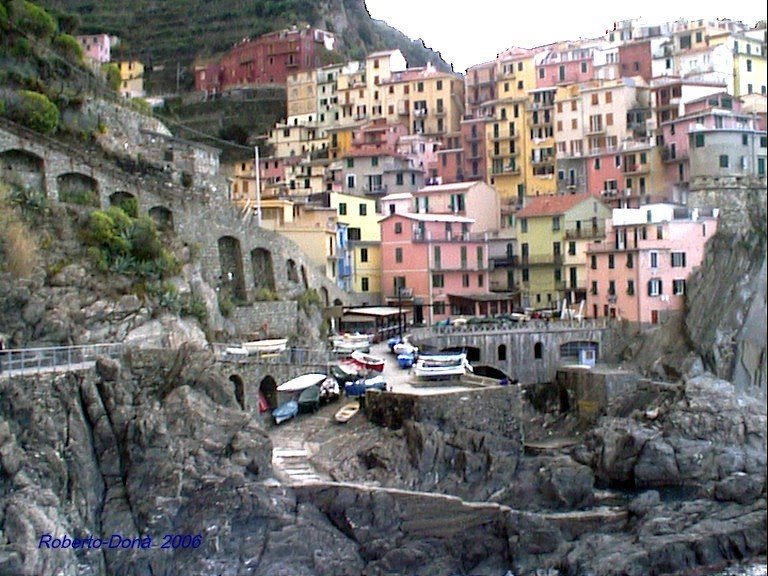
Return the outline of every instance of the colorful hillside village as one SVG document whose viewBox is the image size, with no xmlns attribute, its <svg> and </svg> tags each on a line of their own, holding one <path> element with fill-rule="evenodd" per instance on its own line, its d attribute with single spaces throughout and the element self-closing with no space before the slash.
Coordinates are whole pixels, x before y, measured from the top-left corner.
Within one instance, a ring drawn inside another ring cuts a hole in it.
<svg viewBox="0 0 768 576">
<path fill-rule="evenodd" d="M 526 309 L 579 308 L 585 317 L 614 318 L 652 325 L 683 306 L 687 277 L 702 261 L 705 243 L 716 231 L 721 207 L 691 200 L 714 188 L 735 194 L 766 185 L 766 32 L 731 20 L 680 20 L 650 25 L 638 20 L 617 22 L 603 37 L 560 42 L 533 48 L 513 47 L 458 74 L 425 67 L 411 68 L 399 50 L 376 52 L 359 61 L 320 66 L 322 52 L 334 50 L 334 35 L 313 28 L 296 28 L 241 42 L 220 58 L 195 66 L 196 89 L 205 95 L 223 94 L 265 83 L 285 84 L 288 116 L 265 136 L 274 154 L 227 166 L 231 200 L 244 210 L 258 210 L 259 224 L 293 239 L 333 281 L 362 305 L 406 305 L 413 322 L 431 324 L 457 316 L 496 316 Z"/>
</svg>

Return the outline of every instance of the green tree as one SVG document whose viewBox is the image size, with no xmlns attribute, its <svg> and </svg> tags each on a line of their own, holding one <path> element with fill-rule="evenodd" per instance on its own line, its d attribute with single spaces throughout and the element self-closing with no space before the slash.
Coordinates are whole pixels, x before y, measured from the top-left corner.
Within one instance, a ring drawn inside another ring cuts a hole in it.
<svg viewBox="0 0 768 576">
<path fill-rule="evenodd" d="M 65 58 L 71 62 L 79 64 L 83 62 L 83 51 L 81 46 L 75 38 L 67 34 L 59 34 L 55 39 L 53 43 L 56 50 Z"/>
<path fill-rule="evenodd" d="M 42 39 L 50 39 L 55 34 L 57 27 L 55 20 L 43 9 L 26 0 L 13 0 L 9 5 L 13 21 L 17 27 Z"/>
<path fill-rule="evenodd" d="M 121 79 L 120 72 L 118 66 L 114 63 L 109 63 L 102 66 L 102 71 L 104 74 L 107 84 L 113 91 L 118 92 L 120 88 Z"/>
</svg>

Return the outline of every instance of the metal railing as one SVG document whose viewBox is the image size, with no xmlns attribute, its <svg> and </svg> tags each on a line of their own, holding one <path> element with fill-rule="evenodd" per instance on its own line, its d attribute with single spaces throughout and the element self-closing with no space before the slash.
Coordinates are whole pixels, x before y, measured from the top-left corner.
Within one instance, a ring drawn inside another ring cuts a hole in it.
<svg viewBox="0 0 768 576">
<path fill-rule="evenodd" d="M 248 354 L 243 353 L 241 348 L 235 344 L 213 343 L 211 347 L 217 360 L 222 362 L 239 363 L 254 363 L 296 365 L 324 365 L 339 359 L 339 355 L 330 350 L 311 348 L 288 348 L 275 352 L 255 352 Z"/>
<path fill-rule="evenodd" d="M 93 365 L 98 357 L 118 358 L 121 354 L 124 347 L 121 343 L 104 344 L 16 349 L 0 350 L 0 374 L 7 375 L 36 374 L 35 373 L 58 371 L 72 371 L 87 368 Z"/>
</svg>

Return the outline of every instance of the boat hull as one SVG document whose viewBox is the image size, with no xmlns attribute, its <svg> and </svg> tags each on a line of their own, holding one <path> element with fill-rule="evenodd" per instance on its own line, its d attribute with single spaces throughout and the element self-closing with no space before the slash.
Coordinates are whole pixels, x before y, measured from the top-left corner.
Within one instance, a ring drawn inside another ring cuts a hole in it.
<svg viewBox="0 0 768 576">
<path fill-rule="evenodd" d="M 379 375 L 372 378 L 366 379 L 361 379 L 354 382 L 345 384 L 345 395 L 349 397 L 359 397 L 365 395 L 366 390 L 373 389 L 384 391 L 387 386 L 386 381 L 383 376 Z"/>
<path fill-rule="evenodd" d="M 240 347 L 249 354 L 265 354 L 278 353 L 284 351 L 287 346 L 287 338 L 281 339 L 272 339 L 247 342 L 243 342 Z"/>
<path fill-rule="evenodd" d="M 346 423 L 359 411 L 360 407 L 359 402 L 355 401 L 346 404 L 340 409 L 336 412 L 334 418 L 339 423 Z"/>
<path fill-rule="evenodd" d="M 350 356 L 353 361 L 358 364 L 361 368 L 378 372 L 382 372 L 384 369 L 386 361 L 385 359 L 358 351 L 354 351 Z"/>
<path fill-rule="evenodd" d="M 290 400 L 279 406 L 272 413 L 276 425 L 279 424 L 295 417 L 298 413 L 298 403 L 294 400 Z"/>
</svg>

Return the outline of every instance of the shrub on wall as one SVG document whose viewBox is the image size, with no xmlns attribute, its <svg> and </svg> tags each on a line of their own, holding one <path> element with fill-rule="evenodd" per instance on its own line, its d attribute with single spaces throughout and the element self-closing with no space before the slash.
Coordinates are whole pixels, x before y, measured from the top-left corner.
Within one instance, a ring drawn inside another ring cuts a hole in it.
<svg viewBox="0 0 768 576">
<path fill-rule="evenodd" d="M 14 92 L 7 101 L 7 116 L 13 120 L 31 129 L 44 134 L 48 134 L 55 130 L 59 122 L 59 110 L 44 94 L 26 90 Z"/>
<path fill-rule="evenodd" d="M 59 34 L 54 40 L 53 44 L 56 50 L 65 58 L 71 62 L 78 63 L 82 63 L 83 59 L 83 51 L 78 41 L 73 37 L 67 34 Z"/>
</svg>

